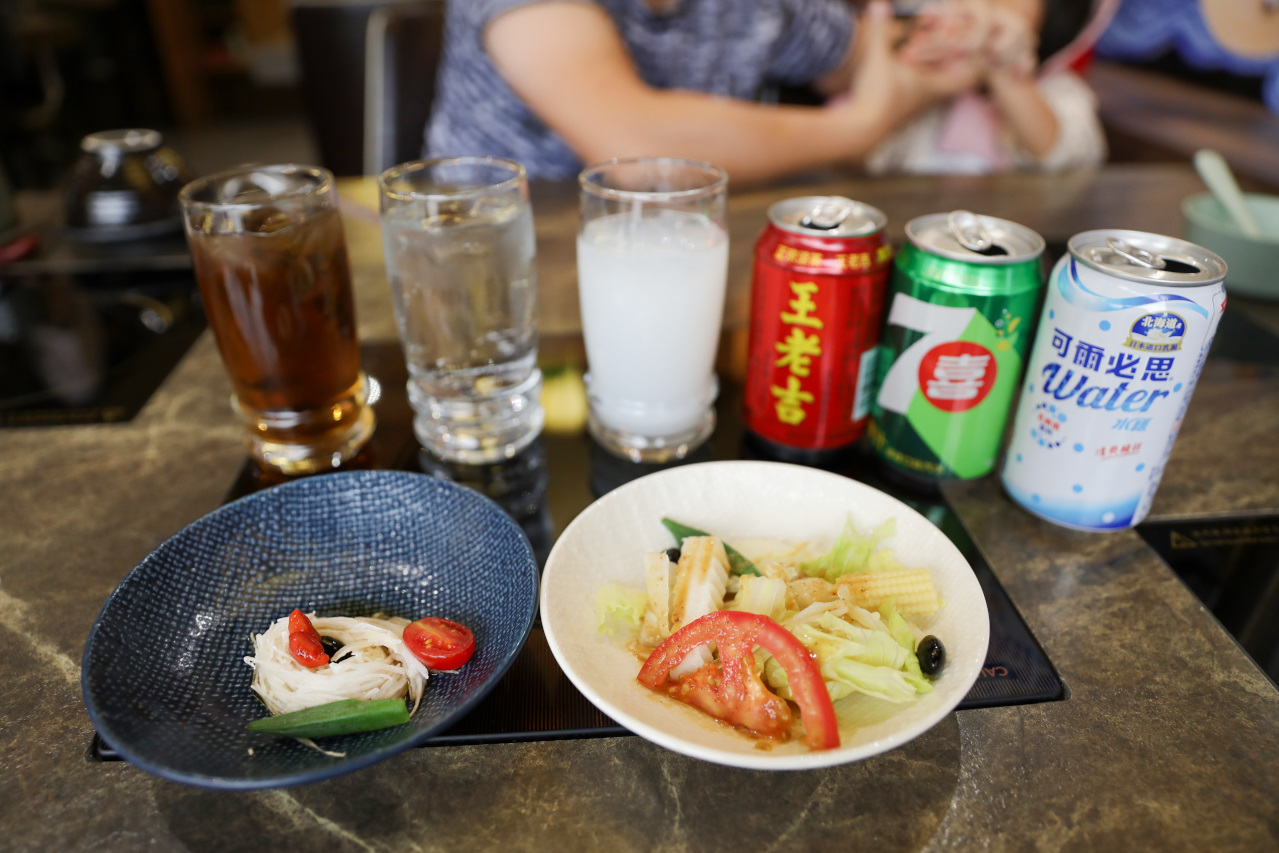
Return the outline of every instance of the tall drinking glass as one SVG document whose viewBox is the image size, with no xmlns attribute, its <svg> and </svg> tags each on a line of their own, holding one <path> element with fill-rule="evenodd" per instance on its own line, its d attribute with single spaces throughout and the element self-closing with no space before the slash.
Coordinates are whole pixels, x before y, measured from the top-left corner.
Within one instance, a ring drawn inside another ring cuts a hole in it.
<svg viewBox="0 0 1279 853">
<path fill-rule="evenodd" d="M 204 306 L 234 390 L 232 404 L 245 426 L 250 454 L 263 465 L 286 474 L 305 474 L 335 467 L 355 455 L 373 433 L 375 423 L 361 366 L 347 252 L 331 174 L 323 169 L 289 165 L 244 168 L 212 175 L 185 185 L 180 195 L 187 237 Z"/>
<path fill-rule="evenodd" d="M 415 433 L 424 447 L 449 461 L 480 465 L 514 456 L 540 434 L 545 416 L 539 400 L 542 378 L 537 366 L 537 298 L 534 230 L 525 172 L 519 163 L 492 158 L 464 157 L 410 162 L 389 169 L 380 176 L 382 232 L 397 321 L 409 372 L 408 393 L 415 412 Z"/>
<path fill-rule="evenodd" d="M 598 443 L 615 453 L 637 461 L 660 462 L 685 456 L 707 439 L 716 425 L 713 404 L 719 390 L 714 372 L 725 294 L 729 243 L 725 226 L 726 172 L 709 163 L 667 158 L 615 159 L 586 169 L 580 174 L 581 212 L 577 249 L 579 293 L 588 365 L 589 430 Z"/>
</svg>

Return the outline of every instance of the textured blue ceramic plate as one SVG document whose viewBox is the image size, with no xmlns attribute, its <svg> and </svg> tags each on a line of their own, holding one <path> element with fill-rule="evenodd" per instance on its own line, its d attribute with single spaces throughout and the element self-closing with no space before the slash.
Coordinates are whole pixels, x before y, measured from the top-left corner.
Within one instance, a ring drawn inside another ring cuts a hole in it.
<svg viewBox="0 0 1279 853">
<path fill-rule="evenodd" d="M 89 715 L 102 738 L 133 764 L 167 779 L 211 788 L 246 789 L 300 784 L 325 779 L 366 766 L 412 747 L 457 721 L 487 693 L 513 661 L 527 639 L 536 608 L 538 576 L 535 558 L 519 526 L 491 500 L 462 487 L 421 474 L 358 470 L 295 481 L 240 499 L 199 519 L 162 544 L 128 574 L 107 601 L 89 635 L 83 659 L 82 688 Z M 454 673 L 433 673 L 420 706 L 408 724 L 380 731 L 326 739 L 321 745 L 347 756 L 333 759 L 295 740 L 250 733 L 245 724 L 266 714 L 250 688 L 251 670 L 242 660 L 251 650 L 250 637 L 295 608 L 331 615 L 445 616 L 471 627 L 478 646 L 472 661 Z"/>
</svg>

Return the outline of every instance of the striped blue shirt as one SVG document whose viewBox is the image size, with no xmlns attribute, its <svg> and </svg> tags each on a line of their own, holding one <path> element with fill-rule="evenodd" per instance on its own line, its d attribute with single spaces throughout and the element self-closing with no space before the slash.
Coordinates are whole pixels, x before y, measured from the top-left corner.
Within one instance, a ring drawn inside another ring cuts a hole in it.
<svg viewBox="0 0 1279 853">
<path fill-rule="evenodd" d="M 834 69 L 844 57 L 851 39 L 852 23 L 848 5 L 842 0 L 677 0 L 674 11 L 658 16 L 641 0 L 577 0 L 597 4 L 610 14 L 643 79 L 654 88 L 691 90 L 743 99 L 754 99 L 765 82 L 796 86 L 807 83 Z M 525 165 L 531 178 L 558 180 L 573 179 L 583 165 L 563 139 L 543 124 L 505 82 L 483 48 L 483 32 L 488 23 L 508 10 L 545 0 L 453 0 L 448 5 L 445 50 L 432 117 L 426 133 L 426 156 L 490 155 L 513 159 Z"/>
</svg>

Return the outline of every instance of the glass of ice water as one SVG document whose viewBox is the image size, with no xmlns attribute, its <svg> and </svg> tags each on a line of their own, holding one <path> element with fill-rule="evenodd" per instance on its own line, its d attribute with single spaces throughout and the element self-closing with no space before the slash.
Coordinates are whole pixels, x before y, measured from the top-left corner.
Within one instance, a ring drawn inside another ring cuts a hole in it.
<svg viewBox="0 0 1279 853">
<path fill-rule="evenodd" d="M 579 294 L 588 366 L 589 430 L 597 442 L 610 451 L 636 461 L 659 462 L 685 457 L 709 437 L 716 425 L 713 405 L 719 389 L 714 371 L 726 289 L 728 241 L 725 219 L 727 175 L 721 168 L 703 162 L 666 158 L 627 158 L 594 165 L 580 173 L 581 213 L 577 247 Z"/>
<path fill-rule="evenodd" d="M 537 298 L 534 231 L 525 170 L 516 162 L 486 157 L 465 157 L 416 161 L 393 167 L 379 176 L 381 221 L 386 263 L 393 294 L 396 317 L 409 374 L 408 393 L 415 412 L 415 434 L 424 447 L 445 460 L 482 465 L 514 456 L 540 434 L 544 418 L 539 400 L 542 378 L 537 366 Z"/>
</svg>

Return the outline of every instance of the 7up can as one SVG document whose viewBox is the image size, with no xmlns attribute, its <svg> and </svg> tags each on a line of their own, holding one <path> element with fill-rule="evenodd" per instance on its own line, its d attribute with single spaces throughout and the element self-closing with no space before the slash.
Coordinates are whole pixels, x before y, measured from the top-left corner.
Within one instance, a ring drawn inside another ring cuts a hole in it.
<svg viewBox="0 0 1279 853">
<path fill-rule="evenodd" d="M 993 470 L 1032 334 L 1041 285 L 1041 255 L 1045 246 L 1043 238 L 1029 228 L 1001 219 L 959 211 L 918 217 L 906 224 L 906 243 L 895 264 L 888 315 L 878 354 L 877 388 L 868 433 L 871 445 L 889 475 L 932 491 L 940 480 L 978 478 Z"/>
</svg>

